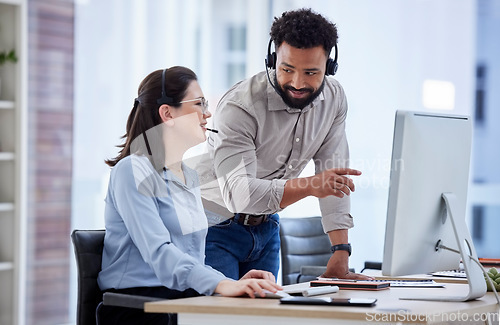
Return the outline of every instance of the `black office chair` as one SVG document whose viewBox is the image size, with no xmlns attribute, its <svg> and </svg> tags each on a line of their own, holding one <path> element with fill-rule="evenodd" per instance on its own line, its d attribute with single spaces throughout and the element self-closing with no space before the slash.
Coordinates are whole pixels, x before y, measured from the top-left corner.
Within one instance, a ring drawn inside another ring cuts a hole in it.
<svg viewBox="0 0 500 325">
<path fill-rule="evenodd" d="M 374 261 L 366 261 L 365 260 L 364 265 L 363 269 L 359 272 L 362 273 L 367 269 L 376 270 L 382 270 L 382 262 Z"/>
<path fill-rule="evenodd" d="M 296 218 L 284 218 L 280 219 L 280 232 L 281 248 L 282 270 L 282 283 L 285 285 L 314 280 L 318 276 L 324 273 L 327 264 L 331 256 L 330 248 L 331 244 L 328 235 L 324 233 L 320 216 Z"/>
<path fill-rule="evenodd" d="M 74 230 L 71 235 L 77 264 L 78 276 L 77 318 L 77 325 L 99 325 L 97 316 L 101 307 L 104 305 L 130 308 L 143 309 L 145 302 L 162 300 L 158 298 L 107 292 L 103 294 L 97 283 L 97 278 L 101 268 L 102 255 L 104 242 L 105 230 Z M 177 320 L 175 314 L 169 315 L 172 324 L 176 324 Z"/>
</svg>

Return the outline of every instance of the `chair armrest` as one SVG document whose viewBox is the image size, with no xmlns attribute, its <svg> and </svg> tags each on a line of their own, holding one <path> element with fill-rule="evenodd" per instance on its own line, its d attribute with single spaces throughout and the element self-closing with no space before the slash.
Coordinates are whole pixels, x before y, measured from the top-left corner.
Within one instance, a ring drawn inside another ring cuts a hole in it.
<svg viewBox="0 0 500 325">
<path fill-rule="evenodd" d="M 361 273 L 366 269 L 381 270 L 382 268 L 382 262 L 369 261 L 365 261 L 364 266 L 364 267 L 361 271 Z"/>
<path fill-rule="evenodd" d="M 144 303 L 153 301 L 166 300 L 163 298 L 153 297 L 134 295 L 125 294 L 109 292 L 105 292 L 103 295 L 103 305 L 119 307 L 133 308 L 144 310 Z"/>
</svg>

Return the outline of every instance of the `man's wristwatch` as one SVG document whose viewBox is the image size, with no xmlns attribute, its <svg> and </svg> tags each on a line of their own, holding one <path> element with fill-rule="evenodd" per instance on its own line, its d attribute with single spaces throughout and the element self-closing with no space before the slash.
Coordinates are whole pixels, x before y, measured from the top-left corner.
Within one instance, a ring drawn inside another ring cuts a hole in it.
<svg viewBox="0 0 500 325">
<path fill-rule="evenodd" d="M 331 246 L 331 250 L 332 254 L 336 251 L 340 250 L 347 251 L 349 254 L 350 257 L 352 251 L 351 246 L 350 244 L 337 244 L 339 245 L 335 245 Z"/>
</svg>

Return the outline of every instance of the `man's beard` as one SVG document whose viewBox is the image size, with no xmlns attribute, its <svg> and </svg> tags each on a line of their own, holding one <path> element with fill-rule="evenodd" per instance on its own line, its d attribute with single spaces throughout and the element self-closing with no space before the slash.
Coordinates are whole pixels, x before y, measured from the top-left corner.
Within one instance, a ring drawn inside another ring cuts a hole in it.
<svg viewBox="0 0 500 325">
<path fill-rule="evenodd" d="M 274 74 L 274 83 L 278 86 L 274 88 L 281 97 L 287 106 L 298 109 L 303 109 L 314 101 L 319 95 L 323 90 L 325 83 L 325 77 L 321 85 L 316 92 L 313 92 L 313 89 L 309 88 L 296 89 L 290 86 L 286 86 L 282 87 L 277 80 L 276 74 Z M 288 95 L 286 92 L 287 89 L 298 91 L 303 91 L 311 93 L 308 97 L 304 98 L 294 98 Z"/>
</svg>

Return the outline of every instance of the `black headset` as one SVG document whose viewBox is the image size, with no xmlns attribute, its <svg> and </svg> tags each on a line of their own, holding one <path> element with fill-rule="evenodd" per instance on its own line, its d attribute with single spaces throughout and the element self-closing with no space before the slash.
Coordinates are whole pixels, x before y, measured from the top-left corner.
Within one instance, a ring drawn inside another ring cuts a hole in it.
<svg viewBox="0 0 500 325">
<path fill-rule="evenodd" d="M 325 74 L 327 75 L 331 75 L 333 76 L 337 72 L 338 66 L 337 60 L 338 56 L 338 50 L 337 45 L 336 43 L 334 47 L 335 49 L 335 55 L 334 59 L 330 58 L 327 59 Z M 268 45 L 268 51 L 266 59 L 265 58 L 266 67 L 269 68 L 275 69 L 276 68 L 276 64 L 277 58 L 276 52 L 271 52 L 271 46 L 273 42 L 271 38 Z"/>
<path fill-rule="evenodd" d="M 165 74 L 167 69 L 164 69 L 162 73 L 162 91 L 161 98 L 157 99 L 157 103 L 160 105 L 161 105 L 165 104 L 170 105 L 174 103 L 173 98 L 167 96 L 165 89 Z"/>
</svg>

